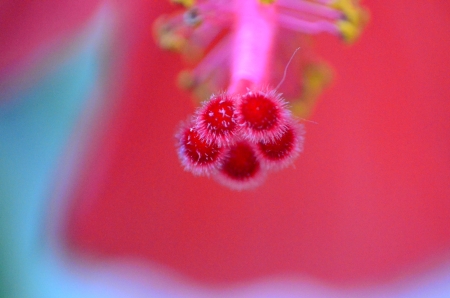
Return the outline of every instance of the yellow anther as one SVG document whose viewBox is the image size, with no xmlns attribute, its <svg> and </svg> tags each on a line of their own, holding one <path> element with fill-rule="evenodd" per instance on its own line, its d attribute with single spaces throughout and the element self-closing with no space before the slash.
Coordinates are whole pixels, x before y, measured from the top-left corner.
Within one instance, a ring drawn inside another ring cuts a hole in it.
<svg viewBox="0 0 450 298">
<path fill-rule="evenodd" d="M 306 68 L 305 73 L 305 86 L 307 90 L 310 94 L 318 95 L 323 89 L 327 85 L 331 82 L 332 74 L 330 68 L 326 64 L 320 63 L 322 64 L 312 64 Z"/>
<path fill-rule="evenodd" d="M 162 49 L 174 51 L 179 51 L 183 48 L 186 43 L 186 39 L 179 35 L 175 34 L 172 32 L 165 32 L 159 35 L 159 44 Z"/>
<path fill-rule="evenodd" d="M 186 90 L 190 90 L 196 86 L 197 85 L 196 82 L 195 78 L 189 70 L 184 70 L 180 72 L 179 73 L 177 79 L 177 83 L 179 87 Z"/>
<path fill-rule="evenodd" d="M 168 19 L 167 16 L 160 16 L 153 24 L 153 35 L 156 41 L 162 49 L 175 51 L 179 51 L 182 49 L 186 42 L 185 38 L 181 34 L 177 34 L 174 27 L 168 23 Z"/>
<path fill-rule="evenodd" d="M 367 22 L 369 17 L 367 11 L 363 8 L 358 5 L 359 1 L 349 0 L 337 0 L 330 6 L 342 12 L 347 20 L 357 26 L 364 26 Z"/>
<path fill-rule="evenodd" d="M 195 106 L 207 99 L 213 92 L 210 85 L 208 81 L 202 81 L 204 82 L 199 81 L 191 71 L 187 70 L 182 70 L 178 75 L 177 80 L 177 84 L 180 88 L 191 92 L 192 97 Z"/>
<path fill-rule="evenodd" d="M 332 7 L 342 12 L 345 17 L 345 19 L 337 22 L 337 26 L 344 40 L 349 43 L 353 43 L 359 36 L 363 28 L 368 21 L 369 15 L 367 11 L 359 6 L 359 1 L 355 0 L 337 0 L 329 6 Z"/>
<path fill-rule="evenodd" d="M 194 4 L 195 6 L 196 0 L 171 0 L 172 3 L 184 6 L 184 7 L 189 8 L 193 6 Z"/>
<path fill-rule="evenodd" d="M 330 84 L 332 77 L 332 71 L 327 65 L 323 63 L 317 64 L 311 64 L 306 67 L 304 71 L 304 75 L 302 81 L 303 89 L 302 94 L 300 98 L 292 102 L 292 111 L 297 117 L 304 118 L 308 118 L 313 110 L 318 97 L 325 87 Z"/>
<path fill-rule="evenodd" d="M 355 5 L 354 1 L 350 0 L 337 0 L 337 1 L 331 4 L 331 7 L 341 11 L 345 16 L 347 20 L 355 24 L 359 24 L 360 20 L 360 10 L 359 6 Z"/>
<path fill-rule="evenodd" d="M 348 21 L 340 21 L 336 24 L 339 30 L 344 41 L 348 43 L 352 43 L 356 41 L 356 40 L 359 36 L 361 32 L 361 28 L 360 28 L 354 24 Z"/>
<path fill-rule="evenodd" d="M 258 3 L 265 4 L 272 4 L 277 0 L 257 0 L 260 2 Z"/>
</svg>

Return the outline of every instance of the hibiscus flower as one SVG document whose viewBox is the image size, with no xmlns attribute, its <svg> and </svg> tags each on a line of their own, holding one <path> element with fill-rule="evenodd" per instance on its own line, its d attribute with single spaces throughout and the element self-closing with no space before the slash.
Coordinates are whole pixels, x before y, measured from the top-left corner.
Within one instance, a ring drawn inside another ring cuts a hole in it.
<svg viewBox="0 0 450 298">
<path fill-rule="evenodd" d="M 108 287 L 124 297 L 160 293 L 176 296 L 250 295 L 335 297 L 339 295 L 367 296 L 369 291 L 386 296 L 400 294 L 444 295 L 448 290 L 448 268 L 431 282 L 426 280 L 427 272 L 439 272 L 448 261 L 450 242 L 450 138 L 448 70 L 450 63 L 446 34 L 450 28 L 447 3 L 436 1 L 409 3 L 365 0 L 362 4 L 370 9 L 371 19 L 359 41 L 349 48 L 325 34 L 315 38 L 314 50 L 333 67 L 333 82 L 320 96 L 309 119 L 318 124 L 304 122 L 307 132 L 303 152 L 292 166 L 271 176 L 258 189 L 237 192 L 203 177 L 195 177 L 180 167 L 173 136 L 182 120 L 197 108 L 189 94 L 176 86 L 175 78 L 184 65 L 175 55 L 161 51 L 153 40 L 151 25 L 157 17 L 173 9 L 164 1 L 147 1 L 128 18 L 129 29 L 146 28 L 136 34 L 135 43 L 104 63 L 116 74 L 108 77 L 106 72 L 93 72 L 95 80 L 72 76 L 79 71 L 90 75 L 89 66 L 109 55 L 102 51 L 87 60 L 68 59 L 74 63 L 52 72 L 44 91 L 18 84 L 2 100 L 0 119 L 0 181 L 2 241 L 2 260 L 8 260 L 3 269 L 10 293 L 23 293 L 17 283 L 29 286 L 33 298 L 33 288 L 46 293 L 66 293 L 68 283 L 74 296 L 90 292 L 106 294 Z M 55 105 L 90 98 L 96 88 L 88 84 L 103 77 L 114 83 L 102 85 L 97 108 L 83 118 L 89 125 L 76 125 L 84 106 L 66 104 L 65 113 L 55 112 Z M 112 267 L 119 275 L 97 269 L 117 260 L 138 260 L 139 266 Z M 126 35 L 109 31 L 114 41 L 98 48 L 115 48 Z M 87 90 L 79 86 L 91 86 L 88 92 L 62 97 L 54 90 Z M 126 276 L 138 267 L 145 281 L 131 283 Z M 50 237 L 41 220 L 50 215 L 52 232 L 58 230 L 57 237 Z M 114 16 L 125 12 L 119 2 L 109 2 Z M 52 115 L 59 115 L 58 121 L 34 131 Z M 49 109 L 35 104 L 47 98 L 55 99 Z M 44 80 L 30 80 L 27 86 L 44 86 Z M 97 41 L 109 32 L 100 30 L 90 41 Z M 88 17 L 72 24 L 79 29 Z M 97 6 L 89 11 L 91 17 L 100 11 Z M 90 281 L 80 279 L 80 272 L 91 277 Z M 12 77 L 2 72 L 2 83 Z M 55 127 L 66 128 L 51 134 Z M 69 268 L 60 273 L 55 267 Z M 56 134 L 59 146 L 53 147 Z M 42 164 L 43 171 L 33 171 Z M 65 161 L 75 161 L 73 167 Z M 438 289 L 418 289 L 426 286 Z M 50 241 L 53 249 L 46 249 Z"/>
</svg>

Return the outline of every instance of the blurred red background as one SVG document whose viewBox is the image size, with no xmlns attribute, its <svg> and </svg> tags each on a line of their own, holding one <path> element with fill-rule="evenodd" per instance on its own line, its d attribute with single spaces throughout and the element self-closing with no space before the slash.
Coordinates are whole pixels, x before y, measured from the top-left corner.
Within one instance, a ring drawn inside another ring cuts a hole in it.
<svg viewBox="0 0 450 298">
<path fill-rule="evenodd" d="M 335 68 L 334 83 L 321 97 L 312 119 L 319 124 L 306 123 L 307 132 L 304 152 L 292 168 L 270 175 L 264 185 L 254 190 L 240 192 L 232 191 L 207 178 L 198 178 L 184 171 L 178 162 L 173 135 L 180 122 L 193 112 L 195 106 L 188 95 L 175 86 L 176 73 L 183 68 L 178 56 L 160 50 L 155 44 L 151 32 L 152 21 L 159 15 L 172 9 L 166 1 L 146 1 L 136 13 L 135 26 L 140 33 L 123 70 L 124 89 L 107 124 L 88 154 L 72 200 L 73 206 L 67 224 L 67 241 L 71 249 L 83 255 L 102 258 L 135 257 L 166 266 L 205 285 L 223 285 L 276 275 L 304 275 L 342 286 L 382 283 L 419 273 L 449 259 L 450 239 L 450 112 L 449 55 L 450 3 L 446 1 L 366 1 L 362 3 L 371 11 L 371 21 L 359 41 L 349 48 L 328 35 L 317 38 L 316 50 Z"/>
</svg>

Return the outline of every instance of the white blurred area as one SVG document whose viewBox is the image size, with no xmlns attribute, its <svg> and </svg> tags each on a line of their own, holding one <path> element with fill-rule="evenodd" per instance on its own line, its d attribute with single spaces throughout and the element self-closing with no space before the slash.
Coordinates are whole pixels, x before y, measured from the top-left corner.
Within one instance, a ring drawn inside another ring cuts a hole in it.
<svg viewBox="0 0 450 298">
<path fill-rule="evenodd" d="M 428 297 L 450 297 L 450 268 L 448 264 L 431 272 L 410 279 L 379 287 L 366 287 L 359 289 L 342 289 L 330 287 L 305 277 L 277 277 L 261 280 L 256 282 L 219 289 L 209 289 L 185 279 L 175 273 L 156 265 L 152 266 L 139 265 L 139 260 L 118 260 L 107 263 L 95 262 L 91 263 L 87 260 L 71 261 L 59 259 L 53 253 L 51 262 L 45 262 L 48 270 L 47 280 L 40 282 L 40 295 L 31 297 L 103 297 L 111 298 L 134 297 L 138 298 L 149 297 L 234 297 L 242 298 L 247 297 L 308 297 L 315 298 L 374 297 L 399 298 Z"/>
</svg>

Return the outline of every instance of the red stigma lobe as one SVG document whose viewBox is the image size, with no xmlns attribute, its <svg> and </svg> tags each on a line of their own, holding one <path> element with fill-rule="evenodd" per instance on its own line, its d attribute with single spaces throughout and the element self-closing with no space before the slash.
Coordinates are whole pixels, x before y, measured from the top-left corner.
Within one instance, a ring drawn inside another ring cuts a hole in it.
<svg viewBox="0 0 450 298">
<path fill-rule="evenodd" d="M 204 103 L 197 113 L 196 127 L 201 137 L 205 139 L 207 142 L 211 142 L 215 141 L 219 146 L 226 144 L 232 141 L 235 132 L 237 128 L 235 117 L 235 99 L 222 93 L 222 95 L 212 96 L 210 100 Z"/>
<path fill-rule="evenodd" d="M 196 174 L 209 174 L 210 171 L 216 167 L 217 163 L 220 159 L 222 157 L 223 149 L 216 144 L 207 142 L 203 139 L 200 136 L 196 129 L 192 127 L 186 127 L 181 132 L 179 140 L 179 155 L 182 162 L 186 169 Z"/>
</svg>

